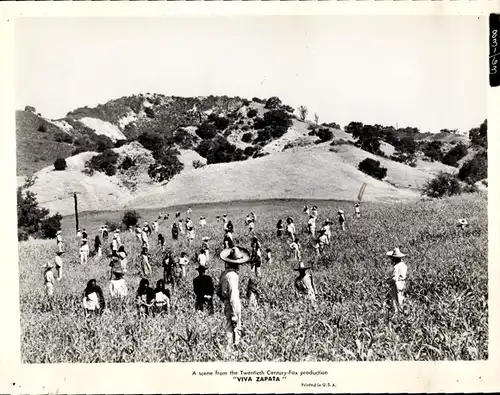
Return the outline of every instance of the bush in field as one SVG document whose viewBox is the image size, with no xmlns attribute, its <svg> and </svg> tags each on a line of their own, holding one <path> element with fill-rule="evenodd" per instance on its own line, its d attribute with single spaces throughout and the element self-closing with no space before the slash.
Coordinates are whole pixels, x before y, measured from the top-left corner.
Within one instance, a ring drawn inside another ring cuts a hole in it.
<svg viewBox="0 0 500 395">
<path fill-rule="evenodd" d="M 333 132 L 329 129 L 325 128 L 319 128 L 319 130 L 315 133 L 319 138 L 321 142 L 325 142 L 331 140 L 334 136 Z"/>
<path fill-rule="evenodd" d="M 266 109 L 276 109 L 280 107 L 281 107 L 282 103 L 280 99 L 278 97 L 274 96 L 272 97 L 270 97 L 266 102 L 266 103 L 264 107 Z"/>
<path fill-rule="evenodd" d="M 63 158 L 57 158 L 54 163 L 54 169 L 57 171 L 64 171 L 67 167 L 66 160 Z"/>
<path fill-rule="evenodd" d="M 254 102 L 262 104 L 263 102 L 263 100 L 257 97 L 253 97 L 252 100 Z"/>
<path fill-rule="evenodd" d="M 415 167 L 417 166 L 416 159 L 415 155 L 409 153 L 397 152 L 391 156 L 390 159 L 397 162 L 406 164 L 407 165 L 411 167 Z"/>
<path fill-rule="evenodd" d="M 137 162 L 128 156 L 126 156 L 122 162 L 119 168 L 125 171 L 129 170 L 130 168 L 135 166 Z"/>
<path fill-rule="evenodd" d="M 217 134 L 218 133 L 217 128 L 214 124 L 206 122 L 204 122 L 197 128 L 196 133 L 199 137 L 205 140 L 214 138 Z"/>
<path fill-rule="evenodd" d="M 458 165 L 458 161 L 467 155 L 468 150 L 466 145 L 459 143 L 448 151 L 444 156 L 442 162 L 443 163 L 450 166 L 457 167 Z"/>
<path fill-rule="evenodd" d="M 238 161 L 246 159 L 243 150 L 228 142 L 223 136 L 218 136 L 211 140 L 203 140 L 198 146 L 196 150 L 199 154 L 207 159 L 207 164 L 221 163 L 225 163 L 234 161 Z"/>
<path fill-rule="evenodd" d="M 54 134 L 54 141 L 58 142 L 62 142 L 70 144 L 74 143 L 73 142 L 73 137 L 67 133 L 60 131 L 56 131 Z"/>
<path fill-rule="evenodd" d="M 371 176 L 380 180 L 381 180 L 386 177 L 387 173 L 387 168 L 381 167 L 380 162 L 381 161 L 377 161 L 370 158 L 365 159 L 359 163 L 358 168 L 365 173 Z"/>
<path fill-rule="evenodd" d="M 85 167 L 89 169 L 91 175 L 95 171 L 102 172 L 109 176 L 112 176 L 116 174 L 116 166 L 119 155 L 110 149 L 107 149 L 101 154 L 94 156 L 90 160 L 86 162 Z"/>
<path fill-rule="evenodd" d="M 165 145 L 165 141 L 164 137 L 160 134 L 156 132 L 144 132 L 138 137 L 137 141 L 145 148 L 151 151 L 161 150 L 164 145 Z"/>
<path fill-rule="evenodd" d="M 415 153 L 417 146 L 416 142 L 414 138 L 410 136 L 409 136 L 401 138 L 395 145 L 395 148 L 399 151 L 406 154 L 415 154 Z"/>
<path fill-rule="evenodd" d="M 482 147 L 487 148 L 487 120 L 484 120 L 482 124 L 481 124 L 479 128 L 474 128 L 469 131 L 469 137 L 472 144 L 481 146 Z"/>
<path fill-rule="evenodd" d="M 157 182 L 163 182 L 170 181 L 175 175 L 179 173 L 183 170 L 184 166 L 178 158 L 179 153 L 176 149 L 168 148 L 161 151 L 155 151 L 153 155 L 155 159 L 155 163 L 150 165 L 148 170 L 148 174 L 150 178 Z"/>
<path fill-rule="evenodd" d="M 124 214 L 122 218 L 122 224 L 126 227 L 124 228 L 135 227 L 138 223 L 138 222 L 141 217 L 137 211 L 133 210 L 127 210 Z"/>
<path fill-rule="evenodd" d="M 47 125 L 45 123 L 41 123 L 43 124 L 40 124 L 37 130 L 38 132 L 45 133 L 48 131 Z"/>
<path fill-rule="evenodd" d="M 148 118 L 150 118 L 154 119 L 155 117 L 155 113 L 153 109 L 149 107 L 146 107 L 145 106 L 144 111 L 146 114 Z"/>
<path fill-rule="evenodd" d="M 108 136 L 102 135 L 97 135 L 95 142 L 97 146 L 97 151 L 101 153 L 107 150 L 108 149 L 114 148 L 115 144 Z"/>
<path fill-rule="evenodd" d="M 114 148 L 118 148 L 126 144 L 127 144 L 128 140 L 124 139 L 120 139 L 116 141 L 114 145 Z"/>
<path fill-rule="evenodd" d="M 255 109 L 249 109 L 247 113 L 247 116 L 250 118 L 254 118 L 256 115 L 257 117 L 258 111 Z"/>
<path fill-rule="evenodd" d="M 480 180 L 487 178 L 488 174 L 488 167 L 487 158 L 486 154 L 479 154 L 474 156 L 471 160 L 465 162 L 459 170 L 458 175 L 459 179 L 468 183 L 472 184 Z"/>
<path fill-rule="evenodd" d="M 445 172 L 441 172 L 434 178 L 427 181 L 424 185 L 422 191 L 422 195 L 434 198 L 440 198 L 446 196 L 450 196 L 454 195 L 461 194 L 462 189 L 458 180 L 454 175 Z"/>
<path fill-rule="evenodd" d="M 249 146 L 244 149 L 244 154 L 249 157 L 251 157 L 257 150 L 257 148 L 252 146 Z"/>
<path fill-rule="evenodd" d="M 179 145 L 180 148 L 187 149 L 192 149 L 199 140 L 199 138 L 195 136 L 194 136 L 186 130 L 182 128 L 179 128 L 174 134 L 173 138 L 175 143 Z"/>
<path fill-rule="evenodd" d="M 41 238 L 56 238 L 56 232 L 61 229 L 61 223 L 62 217 L 58 212 L 54 215 L 48 217 L 41 221 Z"/>
<path fill-rule="evenodd" d="M 443 142 L 435 140 L 437 141 L 433 141 L 425 142 L 423 145 L 421 149 L 424 155 L 429 158 L 433 161 L 442 161 L 443 157 L 443 154 L 441 150 L 442 148 L 442 143 Z"/>
<path fill-rule="evenodd" d="M 112 231 L 118 229 L 122 228 L 121 227 L 119 223 L 114 221 L 108 220 L 106 220 L 105 223 L 108 229 L 108 231 Z"/>
</svg>

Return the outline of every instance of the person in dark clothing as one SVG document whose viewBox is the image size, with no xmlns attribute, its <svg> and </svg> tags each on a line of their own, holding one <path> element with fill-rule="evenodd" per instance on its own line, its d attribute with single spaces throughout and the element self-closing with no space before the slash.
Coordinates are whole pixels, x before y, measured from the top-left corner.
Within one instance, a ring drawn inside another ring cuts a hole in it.
<svg viewBox="0 0 500 395">
<path fill-rule="evenodd" d="M 102 256 L 102 246 L 101 241 L 99 235 L 96 235 L 95 238 L 94 243 L 94 247 L 95 255 L 99 258 L 103 257 Z"/>
<path fill-rule="evenodd" d="M 82 239 L 88 239 L 88 235 L 85 228 L 84 230 L 83 228 L 82 233 Z"/>
<path fill-rule="evenodd" d="M 232 222 L 230 221 L 228 221 L 226 228 L 229 232 L 234 233 L 234 227 Z"/>
<path fill-rule="evenodd" d="M 214 292 L 214 288 L 213 281 L 211 277 L 205 274 L 206 268 L 203 266 L 199 266 L 196 270 L 200 273 L 193 281 L 193 285 L 195 296 L 195 309 L 199 311 L 203 311 L 205 307 L 209 309 L 208 310 L 210 315 L 214 314 L 213 296 Z"/>
<path fill-rule="evenodd" d="M 150 310 L 153 306 L 155 301 L 155 293 L 153 289 L 149 285 L 149 280 L 142 278 L 139 285 L 137 292 L 136 299 L 136 303 L 138 310 L 139 315 L 149 315 Z"/>
<path fill-rule="evenodd" d="M 225 235 L 223 240 L 223 244 L 225 249 L 232 248 L 234 247 L 234 243 L 232 231 L 226 230 Z"/>
<path fill-rule="evenodd" d="M 175 284 L 174 272 L 175 266 L 175 261 L 170 251 L 167 251 L 163 259 L 162 264 L 164 272 L 164 277 L 163 279 L 165 284 L 171 284 L 173 288 Z"/>
<path fill-rule="evenodd" d="M 84 291 L 83 305 L 85 312 L 86 316 L 89 316 L 90 314 L 101 315 L 105 307 L 105 301 L 102 290 L 97 284 L 95 279 L 88 280 L 87 286 Z"/>
<path fill-rule="evenodd" d="M 178 226 L 176 222 L 175 221 L 172 225 L 171 230 L 172 234 L 172 238 L 173 240 L 177 240 L 178 239 L 179 231 Z"/>
<path fill-rule="evenodd" d="M 158 235 L 158 244 L 160 247 L 163 252 L 165 249 L 165 241 L 164 237 L 160 232 Z"/>
<path fill-rule="evenodd" d="M 283 234 L 284 227 L 282 218 L 281 220 L 280 218 L 276 226 L 277 228 L 277 237 L 281 237 Z"/>
<path fill-rule="evenodd" d="M 109 234 L 107 229 L 104 229 L 103 232 L 103 238 L 104 242 L 106 242 L 108 238 Z"/>
</svg>

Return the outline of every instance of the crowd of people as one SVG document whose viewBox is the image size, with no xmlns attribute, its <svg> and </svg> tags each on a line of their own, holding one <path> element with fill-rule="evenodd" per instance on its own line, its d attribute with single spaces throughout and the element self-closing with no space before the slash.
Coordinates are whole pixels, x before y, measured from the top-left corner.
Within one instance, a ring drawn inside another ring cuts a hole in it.
<svg viewBox="0 0 500 395">
<path fill-rule="evenodd" d="M 196 254 L 196 270 L 199 274 L 193 279 L 194 310 L 214 315 L 214 294 L 223 302 L 228 344 L 238 345 L 241 334 L 241 305 L 239 289 L 239 265 L 249 264 L 251 275 L 245 290 L 249 308 L 255 309 L 259 306 L 261 293 L 259 282 L 263 266 L 269 267 L 273 261 L 271 248 L 264 248 L 254 232 L 257 219 L 255 213 L 251 212 L 246 216 L 245 221 L 250 239 L 250 251 L 234 243 L 234 225 L 227 215 L 216 216 L 217 223 L 221 224 L 224 232 L 223 249 L 219 257 L 226 265 L 216 284 L 206 272 L 211 258 L 208 237 L 202 237 L 202 243 Z M 168 220 L 169 215 L 160 213 L 157 220 L 134 227 L 129 227 L 128 231 L 136 237 L 141 249 L 138 269 L 142 278 L 135 296 L 137 310 L 140 315 L 156 315 L 170 312 L 172 292 L 186 278 L 190 260 L 185 250 L 177 259 L 166 245 L 165 237 L 160 231 L 159 220 Z M 305 265 L 293 218 L 289 217 L 284 220 L 280 219 L 276 225 L 276 237 L 287 239 L 298 274 L 294 281 L 296 296 L 315 304 L 317 293 L 311 267 Z M 111 298 L 126 298 L 128 294 L 127 278 L 129 255 L 121 239 L 119 229 L 114 229 L 110 244 L 109 283 L 109 294 Z M 408 268 L 403 259 L 405 255 L 397 247 L 386 253 L 392 262 L 392 269 L 386 280 L 391 302 L 391 310 L 396 315 L 401 313 L 404 301 L 404 294 Z M 315 252 L 319 257 L 331 243 L 333 222 L 327 218 L 318 226 L 318 207 L 309 208 L 306 204 L 302 210 L 307 219 L 307 232 L 312 240 Z M 64 244 L 62 232 L 58 230 L 56 238 L 55 260 L 44 264 L 44 282 L 50 305 L 53 296 L 55 283 L 63 279 L 63 264 Z M 103 291 L 95 279 L 90 279 L 84 291 L 82 305 L 86 316 L 101 315 L 106 305 Z M 195 227 L 190 217 L 192 210 L 188 208 L 186 219 L 181 219 L 179 210 L 175 214 L 175 219 L 169 227 L 172 242 L 178 241 L 180 233 L 186 236 L 188 247 L 192 247 L 195 239 Z M 157 280 L 155 289 L 150 282 L 152 270 L 150 259 L 150 240 L 155 232 L 157 236 L 157 249 L 162 255 L 163 278 Z M 103 258 L 103 245 L 107 245 L 110 231 L 104 224 L 94 239 L 94 256 L 98 259 Z M 90 249 L 86 229 L 81 229 L 76 233 L 80 240 L 80 265 L 88 264 Z M 340 208 L 336 213 L 340 231 L 346 231 L 346 215 Z M 361 217 L 360 203 L 355 203 L 353 218 L 358 221 Z M 199 218 L 199 226 L 202 230 L 207 224 L 205 216 Z M 465 219 L 460 219 L 458 226 L 464 228 L 469 225 Z M 55 266 L 57 277 L 52 271 Z"/>
</svg>

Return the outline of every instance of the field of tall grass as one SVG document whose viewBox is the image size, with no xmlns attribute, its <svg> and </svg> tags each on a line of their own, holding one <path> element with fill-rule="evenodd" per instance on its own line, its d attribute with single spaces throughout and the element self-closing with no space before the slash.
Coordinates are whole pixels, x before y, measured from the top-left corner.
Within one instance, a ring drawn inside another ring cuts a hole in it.
<svg viewBox="0 0 500 395">
<path fill-rule="evenodd" d="M 222 361 L 471 360 L 488 359 L 488 312 L 487 201 L 485 195 L 471 194 L 467 196 L 408 204 L 367 203 L 362 205 L 362 218 L 354 219 L 354 205 L 348 202 L 319 202 L 319 225 L 327 216 L 337 225 L 335 212 L 341 207 L 346 213 L 347 229 L 344 233 L 334 225 L 331 245 L 322 257 L 316 260 L 309 236 L 305 232 L 306 219 L 300 201 L 284 201 L 193 206 L 192 217 L 196 227 L 195 247 L 188 249 L 186 240 L 172 241 L 169 229 L 176 208 L 169 209 L 170 220 L 160 222 L 160 230 L 177 258 L 183 250 L 189 253 L 191 260 L 186 281 L 173 294 L 173 311 L 168 315 L 138 319 L 133 299 L 141 276 L 134 266 L 139 260 L 139 244 L 132 234 L 122 233 L 122 239 L 129 254 L 128 297 L 124 307 L 110 300 L 108 288 L 110 258 L 90 259 L 88 266 L 80 267 L 73 218 L 64 218 L 63 233 L 65 242 L 64 279 L 56 284 L 54 310 L 47 311 L 43 282 L 43 263 L 53 259 L 56 248 L 55 240 L 19 243 L 20 303 L 22 358 L 23 363 Z M 195 254 L 203 236 L 210 236 L 211 256 L 208 273 L 217 282 L 224 265 L 218 257 L 222 247 L 223 229 L 214 217 L 226 213 L 235 226 L 236 243 L 250 249 L 250 237 L 243 223 L 249 210 L 257 214 L 256 233 L 264 248 L 272 248 L 274 265 L 262 268 L 261 289 L 265 295 L 258 311 L 246 309 L 245 291 L 250 272 L 247 264 L 240 269 L 240 290 L 243 306 L 242 321 L 243 325 L 242 348 L 230 353 L 225 351 L 224 318 L 221 301 L 216 300 L 215 316 L 195 312 L 192 280 L 196 274 Z M 278 218 L 294 217 L 305 262 L 315 265 L 312 271 L 318 292 L 316 306 L 297 301 L 292 283 L 297 274 L 287 241 L 275 237 L 275 226 Z M 397 246 L 407 254 L 408 275 L 405 315 L 388 321 L 386 277 L 391 267 L 384 253 Z M 80 304 L 87 280 L 95 278 L 104 291 L 107 305 L 102 317 L 85 318 Z M 123 212 L 85 213 L 80 219 L 80 226 L 86 228 L 92 241 L 105 220 L 120 222 Z M 151 242 L 153 272 L 149 280 L 153 286 L 162 276 L 161 257 L 154 233 Z M 150 221 L 157 217 L 159 210 L 139 211 L 144 219 Z M 467 218 L 471 226 L 463 231 L 456 227 L 457 218 Z M 198 218 L 206 215 L 207 228 L 198 227 Z"/>
</svg>

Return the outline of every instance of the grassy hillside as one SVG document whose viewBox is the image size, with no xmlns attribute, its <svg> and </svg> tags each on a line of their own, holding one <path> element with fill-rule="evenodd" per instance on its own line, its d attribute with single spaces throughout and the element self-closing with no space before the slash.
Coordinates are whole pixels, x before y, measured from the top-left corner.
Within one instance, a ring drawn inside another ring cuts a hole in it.
<svg viewBox="0 0 500 395">
<path fill-rule="evenodd" d="M 78 264 L 78 244 L 71 221 L 63 224 L 65 278 L 55 284 L 54 311 L 47 311 L 41 264 L 53 258 L 56 247 L 54 240 L 19 243 L 21 353 L 22 363 L 171 362 L 242 361 L 399 361 L 484 360 L 488 358 L 488 311 L 487 210 L 486 197 L 466 195 L 458 198 L 412 204 L 363 203 L 361 220 L 355 220 L 352 203 L 329 201 L 319 205 L 320 222 L 327 217 L 334 218 L 337 207 L 346 211 L 347 229 L 344 233 L 334 226 L 332 244 L 317 261 L 308 235 L 303 232 L 307 220 L 301 211 L 303 202 L 272 202 L 250 205 L 229 204 L 194 207 L 192 217 L 206 216 L 208 224 L 203 230 L 196 226 L 195 246 L 189 249 L 184 236 L 174 243 L 168 234 L 171 221 L 160 221 L 160 229 L 176 258 L 185 250 L 191 259 L 186 278 L 173 292 L 171 314 L 138 320 L 134 304 L 134 295 L 141 277 L 136 267 L 140 245 L 133 236 L 124 231 L 121 238 L 129 254 L 129 272 L 126 277 L 129 295 L 123 304 L 110 300 L 108 288 L 108 257 L 98 261 L 91 258 L 86 268 Z M 243 220 L 250 209 L 257 214 L 256 232 L 264 248 L 272 248 L 274 260 L 272 265 L 263 265 L 260 288 L 263 298 L 258 311 L 249 310 L 245 295 L 250 272 L 249 264 L 240 269 L 240 293 L 242 300 L 242 347 L 232 354 L 225 351 L 223 306 L 215 299 L 215 315 L 195 314 L 192 280 L 196 274 L 195 253 L 203 236 L 211 236 L 209 274 L 217 282 L 224 265 L 217 257 L 221 249 L 223 230 L 214 217 L 225 212 L 234 223 L 236 242 L 248 248 L 251 244 Z M 274 237 L 277 219 L 294 216 L 305 263 L 315 265 L 312 272 L 318 293 L 317 304 L 313 307 L 295 298 L 293 284 L 296 274 L 292 269 L 296 266 L 286 240 Z M 386 304 L 387 288 L 385 280 L 391 268 L 384 253 L 398 245 L 407 254 L 408 276 L 404 316 L 389 323 Z M 103 290 L 108 307 L 101 318 L 85 319 L 81 309 L 82 294 L 87 281 L 94 277 Z M 92 240 L 104 220 L 119 221 L 122 212 L 83 215 L 81 221 Z M 149 279 L 153 285 L 162 277 L 161 258 L 154 233 L 151 242 L 153 272 Z M 456 218 L 467 217 L 471 227 L 461 233 L 456 226 Z M 146 219 L 156 218 L 155 210 L 139 212 Z"/>
</svg>

